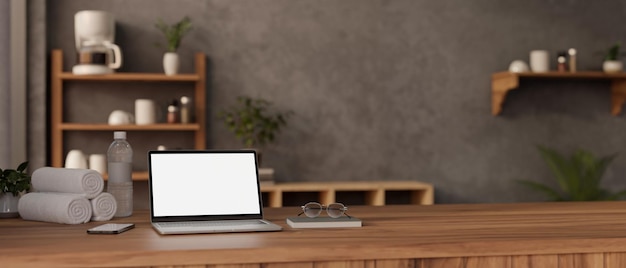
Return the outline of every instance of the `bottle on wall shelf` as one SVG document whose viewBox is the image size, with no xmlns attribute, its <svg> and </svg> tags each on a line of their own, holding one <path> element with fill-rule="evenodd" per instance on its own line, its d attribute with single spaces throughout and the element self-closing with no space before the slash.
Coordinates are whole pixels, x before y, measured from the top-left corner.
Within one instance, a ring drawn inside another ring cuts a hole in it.
<svg viewBox="0 0 626 268">
<path fill-rule="evenodd" d="M 167 122 L 171 124 L 176 123 L 178 123 L 179 115 L 179 110 L 177 100 L 175 100 L 168 106 L 167 111 Z"/>
<path fill-rule="evenodd" d="M 133 151 L 131 146 L 126 139 L 126 131 L 114 131 L 114 140 L 109 147 L 107 155 L 108 165 L 107 169 L 108 173 L 107 192 L 114 196 L 117 204 L 117 209 L 114 217 L 127 217 L 132 215 L 133 209 L 133 192 L 132 169 L 132 163 Z"/>
<path fill-rule="evenodd" d="M 576 58 L 576 49 L 572 48 L 571 47 L 568 51 L 569 59 L 569 71 L 572 72 L 576 72 L 576 64 L 577 66 Z"/>
<path fill-rule="evenodd" d="M 190 121 L 190 98 L 186 96 L 182 96 L 180 100 L 181 107 L 180 108 L 180 121 L 181 123 L 186 124 L 190 123 L 191 119 Z"/>
<path fill-rule="evenodd" d="M 567 53 L 565 52 L 560 52 L 558 53 L 557 62 L 558 62 L 557 69 L 560 72 L 566 72 L 568 68 L 567 65 Z"/>
</svg>

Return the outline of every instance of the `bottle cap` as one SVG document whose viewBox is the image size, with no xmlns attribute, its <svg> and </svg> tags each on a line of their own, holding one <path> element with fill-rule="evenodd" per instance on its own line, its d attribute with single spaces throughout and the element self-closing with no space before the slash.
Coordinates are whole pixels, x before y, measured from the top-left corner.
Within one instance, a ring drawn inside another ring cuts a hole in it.
<svg viewBox="0 0 626 268">
<path fill-rule="evenodd" d="M 571 47 L 568 51 L 568 54 L 571 55 L 576 55 L 576 49 L 572 48 Z"/>
<path fill-rule="evenodd" d="M 126 139 L 126 132 L 124 131 L 115 131 L 114 134 L 114 139 Z"/>
</svg>

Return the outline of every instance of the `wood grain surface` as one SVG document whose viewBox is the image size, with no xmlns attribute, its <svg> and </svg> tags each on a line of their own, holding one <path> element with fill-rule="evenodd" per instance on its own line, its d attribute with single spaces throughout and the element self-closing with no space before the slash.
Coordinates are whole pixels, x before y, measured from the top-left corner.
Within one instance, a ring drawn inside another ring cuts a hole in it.
<svg viewBox="0 0 626 268">
<path fill-rule="evenodd" d="M 265 217 L 285 227 L 282 232 L 185 235 L 161 236 L 149 226 L 149 215 L 147 211 L 137 211 L 131 218 L 118 218 L 111 222 L 131 222 L 136 224 L 136 229 L 117 235 L 88 235 L 85 230 L 103 223 L 98 222 L 76 225 L 67 225 L 11 219 L 0 219 L 0 262 L 2 267 L 421 267 L 512 267 L 561 267 L 586 268 L 599 267 L 608 268 L 626 267 L 626 202 L 597 202 L 593 203 L 541 203 L 444 205 L 422 206 L 417 205 L 365 206 L 350 207 L 351 214 L 364 220 L 362 228 L 315 229 L 292 229 L 286 225 L 285 218 L 298 214 L 299 207 L 267 208 Z"/>
</svg>

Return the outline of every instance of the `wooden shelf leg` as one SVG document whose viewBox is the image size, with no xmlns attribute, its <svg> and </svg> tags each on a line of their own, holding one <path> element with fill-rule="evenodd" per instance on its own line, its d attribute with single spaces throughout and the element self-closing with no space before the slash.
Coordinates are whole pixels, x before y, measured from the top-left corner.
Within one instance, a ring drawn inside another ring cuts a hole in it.
<svg viewBox="0 0 626 268">
<path fill-rule="evenodd" d="M 411 193 L 411 202 L 412 204 L 421 205 L 432 205 L 434 202 L 434 192 L 432 188 L 428 189 L 412 190 Z"/>
<path fill-rule="evenodd" d="M 282 207 L 282 196 L 283 194 L 281 190 L 276 190 L 268 192 L 268 195 L 269 207 L 275 208 L 280 207 Z"/>
<path fill-rule="evenodd" d="M 324 205 L 326 205 L 337 202 L 336 201 L 335 192 L 335 190 L 330 189 L 328 190 L 324 190 L 319 192 L 319 202 L 320 202 Z"/>
<path fill-rule="evenodd" d="M 501 73 L 492 76 L 492 115 L 498 115 L 501 113 L 503 104 L 506 98 L 508 91 L 515 89 L 519 86 L 519 76 L 515 73 L 506 72 L 508 73 Z"/>
<path fill-rule="evenodd" d="M 621 112 L 623 104 L 626 102 L 626 80 L 618 79 L 614 79 L 611 84 L 611 114 L 615 116 L 619 115 Z"/>
<path fill-rule="evenodd" d="M 384 206 L 385 204 L 385 193 L 384 189 L 376 189 L 378 190 L 367 191 L 366 194 L 366 204 L 372 206 Z"/>
</svg>

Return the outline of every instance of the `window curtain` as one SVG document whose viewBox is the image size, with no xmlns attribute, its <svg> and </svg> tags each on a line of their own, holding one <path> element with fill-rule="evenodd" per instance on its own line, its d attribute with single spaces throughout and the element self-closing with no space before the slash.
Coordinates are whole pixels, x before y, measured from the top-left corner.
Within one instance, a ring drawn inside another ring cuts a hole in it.
<svg viewBox="0 0 626 268">
<path fill-rule="evenodd" d="M 11 149 L 10 110 L 10 43 L 10 22 L 11 18 L 10 13 L 10 1 L 0 1 L 0 168 L 4 169 L 11 165 L 11 157 L 10 153 Z"/>
<path fill-rule="evenodd" d="M 16 168 L 18 164 L 26 160 L 26 79 L 25 75 L 26 49 L 26 5 L 24 0 L 11 0 L 9 1 L 0 1 L 0 168 Z"/>
</svg>

